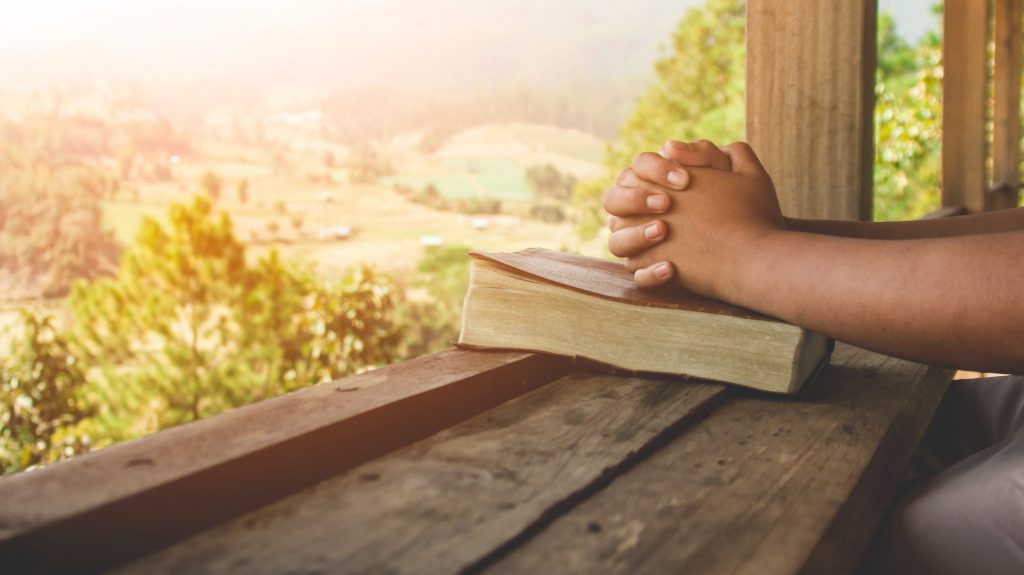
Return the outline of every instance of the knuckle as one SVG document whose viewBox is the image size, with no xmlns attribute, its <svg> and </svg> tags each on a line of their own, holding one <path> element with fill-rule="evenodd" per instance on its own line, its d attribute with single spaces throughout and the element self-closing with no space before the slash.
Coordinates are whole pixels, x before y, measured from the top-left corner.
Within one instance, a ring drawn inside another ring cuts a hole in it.
<svg viewBox="0 0 1024 575">
<path fill-rule="evenodd" d="M 620 232 L 614 232 L 609 239 L 608 244 L 609 251 L 614 255 L 618 257 L 624 257 L 626 254 L 622 245 Z"/>
<path fill-rule="evenodd" d="M 602 197 L 602 206 L 607 212 L 611 204 L 613 196 L 613 192 L 616 188 L 613 187 L 606 190 Z"/>
<path fill-rule="evenodd" d="M 751 151 L 749 144 L 743 141 L 737 141 L 727 145 L 731 149 L 737 149 L 745 151 Z"/>
</svg>

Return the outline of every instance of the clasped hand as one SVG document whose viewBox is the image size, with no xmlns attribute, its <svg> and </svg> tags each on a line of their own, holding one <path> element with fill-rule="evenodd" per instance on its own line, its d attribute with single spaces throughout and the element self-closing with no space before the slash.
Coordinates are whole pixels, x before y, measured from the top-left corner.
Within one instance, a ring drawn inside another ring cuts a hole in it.
<svg viewBox="0 0 1024 575">
<path fill-rule="evenodd" d="M 731 290 L 741 282 L 743 269 L 756 260 L 759 249 L 785 226 L 772 181 L 751 148 L 746 143 L 736 143 L 720 148 L 705 140 L 694 143 L 668 142 L 659 153 L 642 153 L 620 175 L 615 185 L 605 193 L 604 206 L 609 215 L 609 249 L 615 255 L 626 259 L 625 264 L 640 287 L 653 287 L 673 281 L 691 291 L 730 301 Z"/>
</svg>

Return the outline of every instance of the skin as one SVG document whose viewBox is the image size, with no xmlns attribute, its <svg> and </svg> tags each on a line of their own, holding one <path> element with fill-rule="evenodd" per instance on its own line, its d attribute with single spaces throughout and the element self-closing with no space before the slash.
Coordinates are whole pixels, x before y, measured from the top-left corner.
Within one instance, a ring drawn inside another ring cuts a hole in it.
<svg viewBox="0 0 1024 575">
<path fill-rule="evenodd" d="M 605 195 L 605 207 L 610 215 L 610 251 L 623 258 L 641 288 L 673 282 L 693 291 L 765 313 L 865 348 L 924 363 L 989 372 L 1024 373 L 1024 208 L 931 221 L 883 223 L 802 220 L 782 217 L 772 180 L 748 145 L 739 143 L 720 148 L 709 142 L 684 143 L 668 142 L 659 154 L 641 154 Z"/>
</svg>

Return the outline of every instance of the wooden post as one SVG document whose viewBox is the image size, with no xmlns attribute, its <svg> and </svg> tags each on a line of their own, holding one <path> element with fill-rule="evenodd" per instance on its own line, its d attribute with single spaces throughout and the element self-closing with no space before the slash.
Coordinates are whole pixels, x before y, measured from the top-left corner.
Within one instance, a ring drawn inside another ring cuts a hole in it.
<svg viewBox="0 0 1024 575">
<path fill-rule="evenodd" d="M 874 83 L 875 79 L 877 10 L 876 0 L 845 0 L 837 2 L 816 0 L 747 0 L 747 138 L 773 177 L 784 213 L 789 217 L 870 220 L 872 199 Z"/>
<path fill-rule="evenodd" d="M 1022 45 L 1021 36 L 1022 0 L 995 0 L 995 52 L 993 120 L 993 177 L 994 191 L 988 195 L 987 209 L 1002 209 L 1016 207 L 1019 198 L 1021 125 L 1020 102 Z"/>
<path fill-rule="evenodd" d="M 944 207 L 964 206 L 972 213 L 986 210 L 986 125 L 987 43 L 989 4 L 986 0 L 946 0 L 944 6 L 942 141 L 942 203 Z"/>
</svg>

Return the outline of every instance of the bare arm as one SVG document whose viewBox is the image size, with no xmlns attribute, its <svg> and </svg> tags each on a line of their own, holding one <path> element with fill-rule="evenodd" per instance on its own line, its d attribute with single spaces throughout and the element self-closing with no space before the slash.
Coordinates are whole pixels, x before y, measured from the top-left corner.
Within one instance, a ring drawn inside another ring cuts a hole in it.
<svg viewBox="0 0 1024 575">
<path fill-rule="evenodd" d="M 741 144 L 725 148 L 730 164 L 717 160 L 683 166 L 653 154 L 640 155 L 605 197 L 613 233 L 608 245 L 613 253 L 627 258 L 626 264 L 642 287 L 674 281 L 689 289 L 754 309 L 869 349 L 927 363 L 987 371 L 1024 372 L 1024 214 L 1021 209 L 936 221 L 883 224 L 786 220 L 780 213 L 772 182 L 749 147 Z M 672 201 L 656 211 L 646 204 L 650 196 L 665 196 Z M 680 169 L 686 176 L 672 185 L 666 174 Z M 717 157 L 701 149 L 697 159 Z"/>
<path fill-rule="evenodd" d="M 917 240 L 875 240 L 781 231 L 764 238 L 744 259 L 731 262 L 733 282 L 722 294 L 737 303 L 865 348 L 926 363 L 982 371 L 1024 373 L 1024 231 Z"/>
<path fill-rule="evenodd" d="M 919 239 L 995 233 L 1018 230 L 1024 230 L 1024 207 L 1005 210 L 930 220 L 923 220 L 896 222 L 861 222 L 853 221 L 785 219 L 786 228 L 795 231 L 846 237 L 880 239 Z"/>
</svg>

